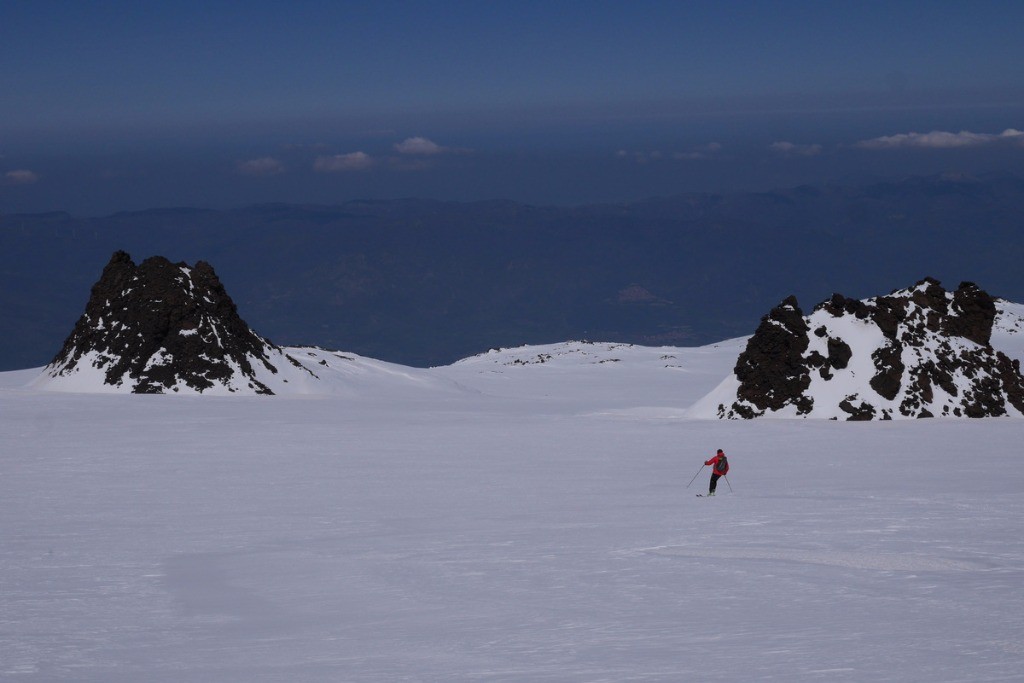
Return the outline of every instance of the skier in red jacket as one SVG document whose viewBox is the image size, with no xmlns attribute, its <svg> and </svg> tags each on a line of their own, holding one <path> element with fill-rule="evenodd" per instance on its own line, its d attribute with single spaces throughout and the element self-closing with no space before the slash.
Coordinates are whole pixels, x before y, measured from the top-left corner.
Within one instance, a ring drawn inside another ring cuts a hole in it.
<svg viewBox="0 0 1024 683">
<path fill-rule="evenodd" d="M 717 453 L 715 456 L 704 463 L 707 466 L 712 466 L 712 472 L 710 480 L 709 491 L 708 496 L 714 496 L 719 478 L 727 474 L 729 469 L 729 464 L 723 449 L 718 449 Z"/>
</svg>

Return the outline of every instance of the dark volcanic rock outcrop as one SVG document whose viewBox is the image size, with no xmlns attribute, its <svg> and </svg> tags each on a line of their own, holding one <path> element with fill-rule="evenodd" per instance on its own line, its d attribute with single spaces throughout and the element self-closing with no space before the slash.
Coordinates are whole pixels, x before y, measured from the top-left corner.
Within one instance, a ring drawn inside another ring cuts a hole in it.
<svg viewBox="0 0 1024 683">
<path fill-rule="evenodd" d="M 727 382 L 701 404 L 715 406 L 714 412 L 721 418 L 751 418 L 766 415 L 824 417 L 849 420 L 858 420 L 952 416 L 957 417 L 1024 416 L 1024 383 L 1019 362 L 991 347 L 992 330 L 998 311 L 996 299 L 968 281 L 953 292 L 946 291 L 937 280 L 926 278 L 911 288 L 861 302 L 836 294 L 820 304 L 806 317 L 792 296 L 766 315 L 738 359 L 733 383 Z"/>
<path fill-rule="evenodd" d="M 802 403 L 803 392 L 810 386 L 809 367 L 802 357 L 808 347 L 808 327 L 795 297 L 791 296 L 769 312 L 762 320 L 746 349 L 738 358 L 735 373 L 740 382 L 736 412 L 741 417 L 753 417 L 760 412 L 780 410 L 792 401 L 798 408 L 798 412 L 806 412 Z"/>
<path fill-rule="evenodd" d="M 200 261 L 193 268 L 155 255 L 136 266 L 126 252 L 116 251 L 93 289 L 85 311 L 47 370 L 58 389 L 81 383 L 86 391 L 98 382 L 107 387 L 137 393 L 162 393 L 170 391 L 203 392 L 211 390 L 266 394 L 273 393 L 263 380 L 278 373 L 276 364 L 287 358 L 279 349 L 252 331 L 242 319 L 210 264 Z"/>
</svg>

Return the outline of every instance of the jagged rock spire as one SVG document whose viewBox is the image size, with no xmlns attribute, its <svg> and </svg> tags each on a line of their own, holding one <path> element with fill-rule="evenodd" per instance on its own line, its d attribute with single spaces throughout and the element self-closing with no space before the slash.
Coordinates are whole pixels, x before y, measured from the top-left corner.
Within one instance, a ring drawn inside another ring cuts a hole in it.
<svg viewBox="0 0 1024 683">
<path fill-rule="evenodd" d="M 73 381 L 75 377 L 101 375 L 103 384 L 140 393 L 163 393 L 169 391 L 203 392 L 218 386 L 230 392 L 272 393 L 258 375 L 278 372 L 269 357 L 283 357 L 279 349 L 255 333 L 239 316 L 235 305 L 210 265 L 200 260 L 193 268 L 156 255 L 136 265 L 128 254 L 120 250 L 113 255 L 93 289 L 86 309 L 47 371 L 56 380 Z"/>
</svg>

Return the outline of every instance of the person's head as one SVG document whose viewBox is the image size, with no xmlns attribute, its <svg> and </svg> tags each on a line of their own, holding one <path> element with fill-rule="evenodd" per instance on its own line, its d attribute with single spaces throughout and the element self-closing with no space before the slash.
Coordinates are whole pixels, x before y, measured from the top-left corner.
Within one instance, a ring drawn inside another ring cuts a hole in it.
<svg viewBox="0 0 1024 683">
<path fill-rule="evenodd" d="M 722 449 L 718 449 L 717 452 L 717 454 L 721 455 L 725 453 L 724 452 Z"/>
</svg>

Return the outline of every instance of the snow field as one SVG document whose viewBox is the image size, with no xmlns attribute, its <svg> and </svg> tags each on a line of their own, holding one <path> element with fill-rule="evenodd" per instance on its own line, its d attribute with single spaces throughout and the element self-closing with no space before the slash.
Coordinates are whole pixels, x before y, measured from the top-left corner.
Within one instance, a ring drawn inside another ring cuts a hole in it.
<svg viewBox="0 0 1024 683">
<path fill-rule="evenodd" d="M 1015 681 L 1024 669 L 1024 463 L 1019 456 L 1021 422 L 1011 419 L 850 423 L 806 420 L 714 421 L 681 419 L 687 408 L 722 380 L 735 357 L 733 349 L 655 350 L 601 349 L 614 363 L 566 349 L 562 363 L 516 366 L 502 364 L 537 349 L 506 351 L 417 375 L 410 386 L 364 378 L 359 396 L 231 397 L 83 395 L 22 390 L 28 375 L 7 372 L 0 382 L 0 681 L 150 681 Z M 729 453 L 732 471 L 714 499 L 705 499 L 707 467 L 688 490 L 685 485 L 719 446 Z"/>
</svg>

